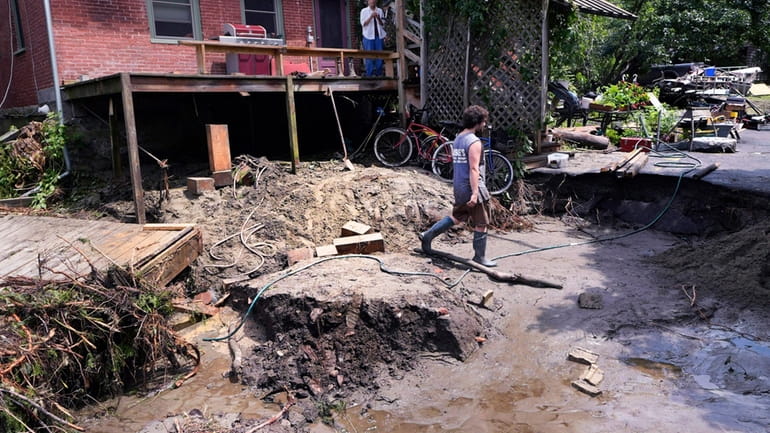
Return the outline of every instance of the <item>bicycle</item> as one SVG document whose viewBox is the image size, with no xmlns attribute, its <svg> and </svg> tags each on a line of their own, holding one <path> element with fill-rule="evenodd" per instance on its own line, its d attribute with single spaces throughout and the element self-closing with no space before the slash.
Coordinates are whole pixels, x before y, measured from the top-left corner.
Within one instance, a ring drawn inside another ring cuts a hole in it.
<svg viewBox="0 0 770 433">
<path fill-rule="evenodd" d="M 448 141 L 447 137 L 427 126 L 417 122 L 414 120 L 426 112 L 411 105 L 407 111 L 408 121 L 406 129 L 395 127 L 385 128 L 377 134 L 374 143 L 374 152 L 377 159 L 384 165 L 390 167 L 396 167 L 404 165 L 411 157 L 416 143 L 419 157 L 428 162 L 432 161 L 435 150 L 442 144 Z"/>
<path fill-rule="evenodd" d="M 514 176 L 514 170 L 510 161 L 500 152 L 492 148 L 492 138 L 486 137 L 480 137 L 484 150 L 485 184 L 491 195 L 498 195 L 503 193 L 510 187 L 513 182 Z M 431 159 L 432 163 L 432 171 L 441 179 L 450 183 L 453 178 L 452 148 L 454 141 L 447 141 L 439 146 L 435 151 Z M 456 127 L 459 131 L 463 127 L 455 122 L 439 122 L 446 127 Z M 490 137 L 492 136 L 491 126 L 487 128 L 490 129 Z"/>
</svg>

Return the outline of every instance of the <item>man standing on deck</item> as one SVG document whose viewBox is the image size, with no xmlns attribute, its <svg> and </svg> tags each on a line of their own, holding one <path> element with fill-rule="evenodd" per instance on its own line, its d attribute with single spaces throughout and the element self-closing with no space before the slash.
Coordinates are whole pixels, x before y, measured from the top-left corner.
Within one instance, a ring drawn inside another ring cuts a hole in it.
<svg viewBox="0 0 770 433">
<path fill-rule="evenodd" d="M 453 225 L 470 220 L 474 228 L 473 246 L 474 256 L 472 260 L 484 266 L 495 267 L 496 263 L 486 259 L 487 227 L 489 223 L 488 202 L 490 195 L 485 184 L 483 161 L 483 145 L 476 134 L 480 134 L 486 124 L 488 117 L 488 111 L 476 104 L 467 108 L 463 113 L 462 120 L 463 131 L 458 134 L 454 141 L 452 157 L 453 161 L 453 176 L 454 196 L 455 200 L 451 216 L 446 216 L 435 224 L 427 231 L 419 234 L 422 249 L 427 255 L 432 251 L 431 242 L 435 237 L 451 228 Z"/>
<path fill-rule="evenodd" d="M 368 6 L 360 11 L 360 22 L 362 27 L 363 45 L 364 49 L 369 51 L 374 50 L 379 51 L 383 50 L 383 41 L 386 35 L 384 28 L 384 13 L 382 9 L 377 6 L 377 0 L 367 0 Z M 365 59 L 366 71 L 366 76 L 384 76 L 383 59 Z"/>
</svg>

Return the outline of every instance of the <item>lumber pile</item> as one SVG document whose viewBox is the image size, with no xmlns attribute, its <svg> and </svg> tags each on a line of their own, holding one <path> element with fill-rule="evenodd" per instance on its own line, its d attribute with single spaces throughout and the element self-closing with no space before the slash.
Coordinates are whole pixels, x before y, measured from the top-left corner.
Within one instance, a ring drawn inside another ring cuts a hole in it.
<svg viewBox="0 0 770 433">
<path fill-rule="evenodd" d="M 600 170 L 602 173 L 607 172 L 612 172 L 619 178 L 631 178 L 636 176 L 646 164 L 648 162 L 649 156 L 645 153 L 644 153 L 642 148 L 638 148 L 629 153 L 622 159 L 618 161 L 601 168 Z"/>
</svg>

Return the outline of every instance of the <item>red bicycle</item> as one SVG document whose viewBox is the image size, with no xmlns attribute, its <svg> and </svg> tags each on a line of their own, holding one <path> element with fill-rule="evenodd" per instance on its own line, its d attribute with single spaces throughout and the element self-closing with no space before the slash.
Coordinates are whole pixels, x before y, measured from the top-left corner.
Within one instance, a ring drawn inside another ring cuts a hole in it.
<svg viewBox="0 0 770 433">
<path fill-rule="evenodd" d="M 434 154 L 438 147 L 449 140 L 440 133 L 429 127 L 414 121 L 426 112 L 411 105 L 407 111 L 408 121 L 406 129 L 395 127 L 385 128 L 377 134 L 374 143 L 374 152 L 377 159 L 386 166 L 395 167 L 403 165 L 409 161 L 416 145 L 418 157 L 429 163 L 433 160 Z"/>
</svg>

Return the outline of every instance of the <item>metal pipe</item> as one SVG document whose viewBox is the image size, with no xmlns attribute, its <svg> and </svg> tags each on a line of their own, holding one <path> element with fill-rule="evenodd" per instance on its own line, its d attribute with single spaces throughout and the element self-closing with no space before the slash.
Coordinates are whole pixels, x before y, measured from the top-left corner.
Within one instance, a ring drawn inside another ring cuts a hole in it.
<svg viewBox="0 0 770 433">
<path fill-rule="evenodd" d="M 49 48 L 51 58 L 52 70 L 56 103 L 56 108 L 58 115 L 60 124 L 64 125 L 63 114 L 63 108 L 59 81 L 57 61 L 53 33 L 52 19 L 50 5 L 50 0 L 43 0 L 46 20 L 46 25 L 48 34 Z M 60 180 L 70 174 L 71 168 L 70 160 L 67 148 L 65 143 L 62 150 L 65 167 L 65 171 L 59 175 L 57 180 Z M 24 193 L 19 197 L 26 197 L 36 193 L 42 187 L 39 185 L 34 188 Z"/>
<path fill-rule="evenodd" d="M 56 101 L 56 109 L 59 116 L 60 123 L 63 123 L 63 113 L 61 91 L 59 82 L 58 67 L 55 46 L 51 11 L 50 0 L 43 0 L 46 22 L 46 26 L 48 35 L 49 49 L 51 60 L 53 82 Z"/>
</svg>

